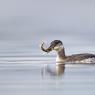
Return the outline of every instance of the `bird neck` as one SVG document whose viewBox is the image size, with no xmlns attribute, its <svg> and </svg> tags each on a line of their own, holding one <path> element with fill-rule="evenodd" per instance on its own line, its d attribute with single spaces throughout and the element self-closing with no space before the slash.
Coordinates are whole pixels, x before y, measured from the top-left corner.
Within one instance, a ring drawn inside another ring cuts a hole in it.
<svg viewBox="0 0 95 95">
<path fill-rule="evenodd" d="M 57 56 L 56 60 L 57 62 L 64 61 L 65 57 L 66 59 L 65 52 L 64 48 L 62 48 L 58 51 L 57 52 Z"/>
</svg>

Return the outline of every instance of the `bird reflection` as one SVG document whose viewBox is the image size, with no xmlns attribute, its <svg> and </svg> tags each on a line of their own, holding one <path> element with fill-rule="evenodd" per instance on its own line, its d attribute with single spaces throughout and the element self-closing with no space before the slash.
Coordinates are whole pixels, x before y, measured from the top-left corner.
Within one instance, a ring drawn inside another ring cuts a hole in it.
<svg viewBox="0 0 95 95">
<path fill-rule="evenodd" d="M 49 76 L 47 75 L 52 76 L 63 76 L 64 74 L 65 69 L 65 65 L 64 64 L 56 65 L 49 65 L 51 64 L 48 65 L 43 68 L 42 69 L 42 76 Z"/>
</svg>

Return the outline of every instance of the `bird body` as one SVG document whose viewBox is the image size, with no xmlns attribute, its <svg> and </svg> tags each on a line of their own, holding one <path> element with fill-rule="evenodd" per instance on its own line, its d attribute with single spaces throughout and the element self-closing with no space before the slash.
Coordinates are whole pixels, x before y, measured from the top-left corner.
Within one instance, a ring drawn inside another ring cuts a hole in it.
<svg viewBox="0 0 95 95">
<path fill-rule="evenodd" d="M 56 61 L 57 62 L 61 63 L 59 62 L 69 63 L 95 63 L 95 55 L 93 54 L 86 53 L 82 54 L 76 54 L 69 56 L 64 57 L 66 58 L 61 58 L 57 56 Z"/>
<path fill-rule="evenodd" d="M 49 47 L 49 48 L 46 49 L 44 48 L 43 47 L 44 42 L 41 47 L 41 49 L 45 52 L 49 52 L 53 50 L 55 50 L 57 52 L 57 56 L 56 60 L 57 64 L 68 63 L 95 63 L 95 55 L 93 54 L 86 53 L 80 54 L 76 54 L 68 56 L 65 55 L 65 50 L 63 44 L 60 40 L 56 40 L 52 41 Z"/>
</svg>

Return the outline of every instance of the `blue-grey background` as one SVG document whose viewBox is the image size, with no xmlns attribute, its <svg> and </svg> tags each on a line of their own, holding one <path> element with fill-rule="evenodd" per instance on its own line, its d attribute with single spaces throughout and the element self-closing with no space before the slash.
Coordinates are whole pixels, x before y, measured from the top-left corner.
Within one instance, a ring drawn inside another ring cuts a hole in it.
<svg viewBox="0 0 95 95">
<path fill-rule="evenodd" d="M 93 0 L 1 0 L 0 3 L 0 52 L 4 54 L 6 52 L 10 53 L 15 52 L 15 53 L 19 52 L 23 52 L 32 53 L 36 47 L 35 53 L 36 52 L 40 52 L 39 45 L 42 42 L 40 41 L 44 41 L 48 43 L 52 41 L 53 40 L 58 39 L 62 40 L 66 49 L 67 54 L 78 53 L 84 52 L 95 53 L 95 48 L 94 50 L 95 44 L 95 36 L 94 38 L 95 32 L 95 1 Z"/>
<path fill-rule="evenodd" d="M 45 54 L 40 50 L 39 45 L 43 41 L 47 42 L 46 47 L 47 47 L 52 40 L 58 39 L 63 41 L 64 46 L 66 50 L 66 55 L 78 53 L 82 53 L 86 52 L 89 53 L 93 53 L 95 54 L 95 22 L 95 0 L 0 0 L 0 95 L 95 95 L 95 69 L 94 64 L 80 64 L 65 64 L 65 66 L 59 65 L 56 66 L 56 61 L 55 63 L 56 56 L 55 52 L 51 52 L 50 54 Z"/>
</svg>

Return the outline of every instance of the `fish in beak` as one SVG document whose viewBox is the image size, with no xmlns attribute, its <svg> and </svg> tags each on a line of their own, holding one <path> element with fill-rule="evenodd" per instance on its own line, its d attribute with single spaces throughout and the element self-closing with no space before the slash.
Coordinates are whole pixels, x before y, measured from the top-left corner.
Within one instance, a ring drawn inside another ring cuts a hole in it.
<svg viewBox="0 0 95 95">
<path fill-rule="evenodd" d="M 53 46 L 51 44 L 48 48 L 44 48 L 44 41 L 41 45 L 41 50 L 48 53 L 53 50 Z"/>
</svg>

